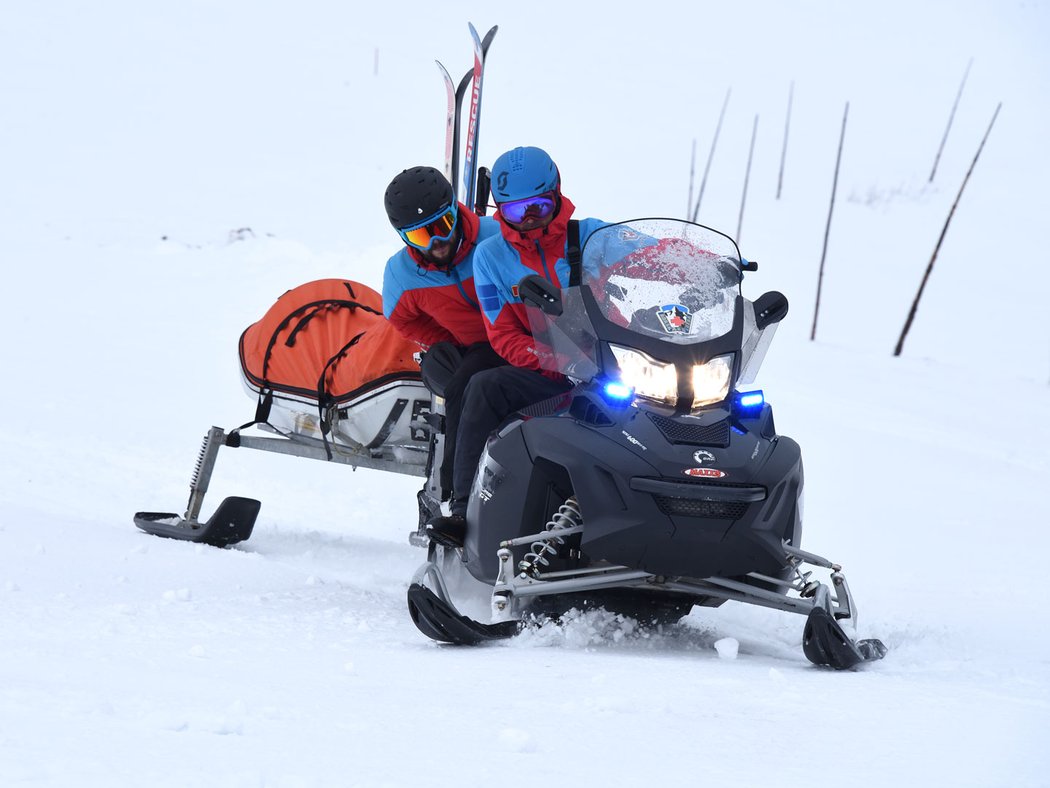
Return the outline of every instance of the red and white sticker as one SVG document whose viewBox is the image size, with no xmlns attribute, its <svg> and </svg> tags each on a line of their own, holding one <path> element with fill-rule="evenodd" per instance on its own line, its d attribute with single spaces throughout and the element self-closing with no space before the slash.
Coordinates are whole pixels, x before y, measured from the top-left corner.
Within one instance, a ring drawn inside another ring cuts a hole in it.
<svg viewBox="0 0 1050 788">
<path fill-rule="evenodd" d="M 682 470 L 684 474 L 691 477 L 708 478 L 721 478 L 727 476 L 727 473 L 721 470 L 713 468 L 694 467 Z"/>
</svg>

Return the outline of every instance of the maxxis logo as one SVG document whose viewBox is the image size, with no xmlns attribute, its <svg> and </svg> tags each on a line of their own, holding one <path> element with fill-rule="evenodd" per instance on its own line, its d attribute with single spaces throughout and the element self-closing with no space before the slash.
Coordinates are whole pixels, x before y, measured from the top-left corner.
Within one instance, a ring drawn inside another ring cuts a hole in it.
<svg viewBox="0 0 1050 788">
<path fill-rule="evenodd" d="M 727 473 L 721 470 L 713 468 L 706 468 L 699 467 L 695 468 L 687 468 L 683 470 L 683 473 L 688 476 L 696 478 L 722 478 L 728 475 Z"/>
</svg>

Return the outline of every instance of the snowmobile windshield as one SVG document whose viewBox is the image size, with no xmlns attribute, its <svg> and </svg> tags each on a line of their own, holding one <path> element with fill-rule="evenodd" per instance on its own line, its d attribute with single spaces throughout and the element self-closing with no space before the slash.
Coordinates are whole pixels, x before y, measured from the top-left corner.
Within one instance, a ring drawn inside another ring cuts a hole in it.
<svg viewBox="0 0 1050 788">
<path fill-rule="evenodd" d="M 587 240 L 583 250 L 582 286 L 590 290 L 603 318 L 638 334 L 681 345 L 697 344 L 723 336 L 733 328 L 742 275 L 739 251 L 732 238 L 705 227 L 674 219 L 646 219 L 606 226 L 593 233 Z"/>
<path fill-rule="evenodd" d="M 733 239 L 708 228 L 675 219 L 646 219 L 605 226 L 588 236 L 582 254 L 581 285 L 560 290 L 561 310 L 556 317 L 528 304 L 526 308 L 541 367 L 587 382 L 599 374 L 599 332 L 594 325 L 604 320 L 645 337 L 680 345 L 699 344 L 725 335 L 733 329 L 742 273 L 739 252 Z"/>
</svg>

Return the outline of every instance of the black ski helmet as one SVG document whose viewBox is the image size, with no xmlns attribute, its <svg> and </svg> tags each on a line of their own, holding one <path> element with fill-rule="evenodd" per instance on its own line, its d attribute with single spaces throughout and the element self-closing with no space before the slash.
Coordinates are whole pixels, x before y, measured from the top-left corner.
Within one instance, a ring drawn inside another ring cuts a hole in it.
<svg viewBox="0 0 1050 788">
<path fill-rule="evenodd" d="M 453 205 L 455 198 L 451 184 L 439 170 L 428 166 L 418 166 L 404 170 L 393 179 L 386 190 L 384 198 L 386 211 L 391 225 L 396 229 L 410 227 L 436 214 L 443 209 Z"/>
</svg>

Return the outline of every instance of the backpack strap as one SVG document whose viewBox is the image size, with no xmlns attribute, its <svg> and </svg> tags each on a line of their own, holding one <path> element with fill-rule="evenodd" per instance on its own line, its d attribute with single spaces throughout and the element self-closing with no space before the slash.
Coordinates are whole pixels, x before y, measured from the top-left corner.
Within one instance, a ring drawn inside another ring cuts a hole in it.
<svg viewBox="0 0 1050 788">
<path fill-rule="evenodd" d="M 581 268 L 582 255 L 580 245 L 580 222 L 571 218 L 568 223 L 567 232 L 567 259 L 570 269 L 569 287 L 580 286 L 582 277 Z"/>
</svg>

